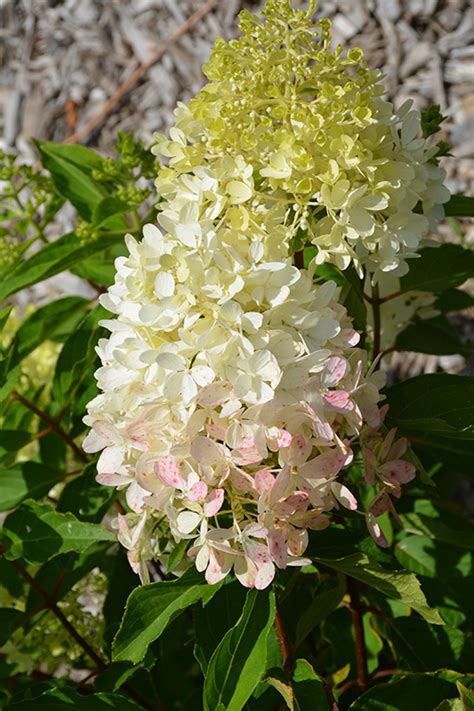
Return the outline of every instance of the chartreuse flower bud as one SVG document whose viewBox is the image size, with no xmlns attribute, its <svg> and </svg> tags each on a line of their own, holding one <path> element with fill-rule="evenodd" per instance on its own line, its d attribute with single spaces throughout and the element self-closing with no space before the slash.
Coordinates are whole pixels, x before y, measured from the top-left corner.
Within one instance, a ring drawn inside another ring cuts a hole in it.
<svg viewBox="0 0 474 711">
<path fill-rule="evenodd" d="M 315 263 L 330 262 L 344 270 L 352 261 L 362 275 L 362 268 L 375 275 L 385 271 L 399 277 L 407 271 L 406 258 L 413 255 L 433 216 L 439 216 L 449 195 L 442 183 L 445 173 L 431 161 L 436 152 L 421 136 L 420 116 L 408 102 L 395 112 L 391 103 L 383 99 L 382 72 L 369 69 L 361 49 L 353 48 L 344 53 L 341 47 L 330 50 L 330 20 L 313 21 L 314 3 L 306 10 L 293 10 L 290 0 L 268 1 L 261 18 L 244 11 L 240 18 L 241 38 L 229 42 L 219 39 L 204 70 L 209 82 L 187 106 L 180 104 L 176 112 L 176 125 L 168 140 L 158 136 L 155 150 L 166 157 L 176 177 L 207 165 L 209 169 L 224 156 L 239 157 L 252 166 L 254 176 L 261 178 L 253 198 L 260 204 L 267 197 L 294 206 L 294 212 L 288 212 L 285 221 L 291 237 L 301 222 L 302 205 L 310 208 L 310 218 L 303 223 L 308 238 L 318 249 Z M 311 217 L 321 206 L 327 212 L 324 220 Z M 160 178 L 156 188 L 163 188 Z"/>
</svg>

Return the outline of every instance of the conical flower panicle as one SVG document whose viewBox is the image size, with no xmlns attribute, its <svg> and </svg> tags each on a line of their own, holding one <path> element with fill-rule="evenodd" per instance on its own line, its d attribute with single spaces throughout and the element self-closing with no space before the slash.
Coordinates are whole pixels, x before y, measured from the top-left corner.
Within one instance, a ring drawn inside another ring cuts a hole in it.
<svg viewBox="0 0 474 711">
<path fill-rule="evenodd" d="M 366 357 L 333 282 L 315 284 L 312 270 L 297 270 L 290 255 L 292 240 L 301 229 L 318 248 L 316 261 L 330 260 L 344 269 L 352 260 L 360 270 L 401 272 L 407 251 L 416 248 L 428 218 L 412 211 L 418 202 L 428 205 L 428 186 L 435 185 L 442 203 L 441 175 L 423 141 L 415 138 L 419 118 L 406 108 L 396 116 L 382 99 L 379 73 L 368 70 L 358 51 L 330 53 L 327 21 L 312 25 L 310 12 L 294 11 L 288 2 L 268 2 L 261 21 L 244 12 L 241 21 L 242 39 L 217 43 L 206 70 L 210 82 L 187 107 L 179 105 L 169 139 L 160 136 L 155 149 L 169 161 L 157 177 L 157 189 L 162 198 L 157 225 L 146 225 L 140 243 L 127 236 L 128 256 L 117 259 L 115 282 L 100 301 L 115 317 L 103 322 L 112 334 L 97 346 L 102 363 L 96 375 L 101 393 L 89 405 L 85 422 L 92 427 L 83 445 L 88 452 L 100 451 L 97 481 L 124 490 L 131 513 L 117 517 L 118 538 L 128 550 L 131 566 L 146 580 L 149 559 L 165 561 L 180 541 L 190 542 L 178 572 L 193 562 L 211 584 L 219 581 L 232 570 L 244 586 L 262 588 L 270 584 L 277 568 L 304 564 L 309 531 L 328 527 L 333 509 L 359 507 L 346 471 L 362 445 L 366 467 L 363 481 L 377 494 L 366 512 L 369 529 L 380 545 L 387 545 L 377 520 L 400 494 L 400 485 L 414 477 L 414 467 L 403 459 L 406 443 L 380 433 L 385 408 L 379 409 L 381 374 L 367 370 Z"/>
</svg>

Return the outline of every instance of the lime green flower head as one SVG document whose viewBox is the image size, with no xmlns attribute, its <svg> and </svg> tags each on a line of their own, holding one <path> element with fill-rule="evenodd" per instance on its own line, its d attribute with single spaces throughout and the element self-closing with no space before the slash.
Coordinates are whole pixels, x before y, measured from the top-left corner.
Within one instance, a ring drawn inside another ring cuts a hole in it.
<svg viewBox="0 0 474 711">
<path fill-rule="evenodd" d="M 254 201 L 260 202 L 270 195 L 293 208 L 286 213 L 286 223 L 294 234 L 299 228 L 307 232 L 307 239 L 318 247 L 317 262 L 331 261 L 344 270 L 352 261 L 361 272 L 363 266 L 372 273 L 392 271 L 398 277 L 408 270 L 403 258 L 414 253 L 434 214 L 438 217 L 449 194 L 442 184 L 444 172 L 431 161 L 435 152 L 419 136 L 420 116 L 408 103 L 395 113 L 391 103 L 383 99 L 382 72 L 368 68 L 360 49 L 330 48 L 330 20 L 313 21 L 314 1 L 307 10 L 295 10 L 289 0 L 268 0 L 260 18 L 244 10 L 240 17 L 241 38 L 228 42 L 218 39 L 204 71 L 210 81 L 187 106 L 180 104 L 176 111 L 176 123 L 169 140 L 159 136 L 155 151 L 169 158 L 166 185 L 200 167 L 210 167 L 225 156 L 242 159 L 253 168 Z M 156 188 L 161 189 L 164 182 L 160 177 Z"/>
</svg>

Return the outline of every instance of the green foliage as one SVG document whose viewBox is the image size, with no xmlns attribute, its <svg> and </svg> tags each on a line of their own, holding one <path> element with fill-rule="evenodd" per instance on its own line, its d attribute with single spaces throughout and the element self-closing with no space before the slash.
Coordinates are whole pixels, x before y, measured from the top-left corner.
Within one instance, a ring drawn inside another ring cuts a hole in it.
<svg viewBox="0 0 474 711">
<path fill-rule="evenodd" d="M 452 195 L 449 201 L 444 205 L 446 217 L 474 217 L 474 197 L 462 195 Z"/>
<path fill-rule="evenodd" d="M 5 537 L 10 544 L 4 554 L 7 559 L 12 560 L 23 558 L 31 563 L 38 563 L 46 561 L 56 555 L 70 551 L 83 551 L 96 541 L 115 541 L 114 536 L 108 531 L 100 526 L 79 521 L 70 513 L 63 514 L 56 511 L 52 506 L 28 500 L 7 517 L 3 526 L 3 532 Z"/>
<path fill-rule="evenodd" d="M 474 454 L 473 450 L 474 434 L 473 422 L 474 408 L 474 378 L 469 376 L 458 376 L 439 373 L 419 376 L 393 386 L 387 390 L 387 400 L 389 404 L 388 422 L 398 427 L 401 432 L 411 438 L 416 450 L 423 459 L 427 450 L 436 450 L 435 456 L 448 467 L 454 467 L 470 475 L 474 470 Z"/>
<path fill-rule="evenodd" d="M 400 279 L 401 286 L 404 291 L 416 290 L 439 293 L 462 284 L 474 275 L 474 251 L 455 244 L 446 243 L 436 247 L 427 247 L 420 250 L 419 257 L 411 261 L 409 272 Z"/>
<path fill-rule="evenodd" d="M 447 118 L 441 114 L 440 106 L 436 104 L 432 104 L 426 110 L 421 113 L 421 125 L 423 136 L 426 138 L 437 133 L 440 129 L 442 122 Z"/>
<path fill-rule="evenodd" d="M 351 711 L 403 711 L 414 706 L 418 711 L 432 711 L 447 700 L 454 700 L 458 695 L 456 684 L 443 677 L 443 673 L 432 675 L 412 674 L 393 682 L 380 684 L 359 697 L 350 707 Z"/>
<path fill-rule="evenodd" d="M 203 699 L 203 707 L 205 711 L 238 711 L 244 707 L 265 671 L 266 663 L 267 638 L 275 617 L 275 601 L 273 592 L 252 590 L 248 592 L 241 616 L 235 625 L 225 635 L 210 659 L 204 684 Z"/>
<path fill-rule="evenodd" d="M 405 570 L 387 570 L 365 553 L 356 553 L 339 559 L 329 559 L 318 557 L 313 558 L 318 562 L 326 565 L 380 591 L 386 596 L 396 599 L 420 613 L 427 621 L 433 624 L 444 624 L 437 611 L 429 607 L 417 577 Z"/>
<path fill-rule="evenodd" d="M 127 602 L 122 623 L 115 638 L 113 646 L 113 659 L 119 661 L 127 660 L 138 663 L 144 657 L 149 645 L 158 638 L 166 627 L 178 613 L 200 600 L 204 605 L 218 590 L 220 586 L 209 586 L 195 570 L 191 569 L 183 577 L 172 582 L 153 583 L 142 586 L 133 591 Z"/>
</svg>

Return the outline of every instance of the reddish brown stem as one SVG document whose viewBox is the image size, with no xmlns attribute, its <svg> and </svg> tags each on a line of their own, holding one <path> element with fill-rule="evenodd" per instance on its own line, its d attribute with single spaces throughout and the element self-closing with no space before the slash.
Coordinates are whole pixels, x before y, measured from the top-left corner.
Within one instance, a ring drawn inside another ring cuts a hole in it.
<svg viewBox="0 0 474 711">
<path fill-rule="evenodd" d="M 74 441 L 61 426 L 58 419 L 54 419 L 16 391 L 13 390 L 12 397 L 20 402 L 49 426 L 49 428 L 61 437 L 75 453 L 78 458 L 83 462 L 87 462 L 88 458 L 86 455 Z"/>
<path fill-rule="evenodd" d="M 279 607 L 277 604 L 276 611 L 275 620 L 274 624 L 279 644 L 283 662 L 283 667 L 285 671 L 290 671 L 292 664 L 292 651 L 286 635 L 283 621 Z"/>
<path fill-rule="evenodd" d="M 373 297 L 371 302 L 373 314 L 373 345 L 372 360 L 375 360 L 379 354 L 381 349 L 381 320 L 380 303 L 378 285 L 374 285 L 372 288 L 372 293 Z"/>
<path fill-rule="evenodd" d="M 365 643 L 365 637 L 363 625 L 363 616 L 362 607 L 360 603 L 359 590 L 358 583 L 353 578 L 347 577 L 347 587 L 350 597 L 350 610 L 352 617 L 354 630 L 356 659 L 358 675 L 357 682 L 362 691 L 368 687 L 368 682 L 367 653 Z"/>
<path fill-rule="evenodd" d="M 304 267 L 304 255 L 302 250 L 294 253 L 294 265 L 299 269 L 303 269 Z"/>
<path fill-rule="evenodd" d="M 100 671 L 104 670 L 107 667 L 104 661 L 80 634 L 66 617 L 55 601 L 48 593 L 22 565 L 19 561 L 14 560 L 9 562 L 38 594 L 44 599 L 46 608 L 50 610 L 83 650 L 94 662 Z"/>
<path fill-rule="evenodd" d="M 391 300 L 400 296 L 406 292 L 402 291 L 398 291 L 383 297 L 379 297 L 377 300 L 379 304 L 385 303 Z M 362 294 L 363 297 L 368 303 L 373 304 L 375 299 L 364 292 Z"/>
<path fill-rule="evenodd" d="M 399 669 L 387 669 L 385 670 L 381 670 L 376 672 L 372 674 L 372 679 L 383 678 L 388 676 L 392 676 L 395 674 L 399 673 Z"/>
</svg>

